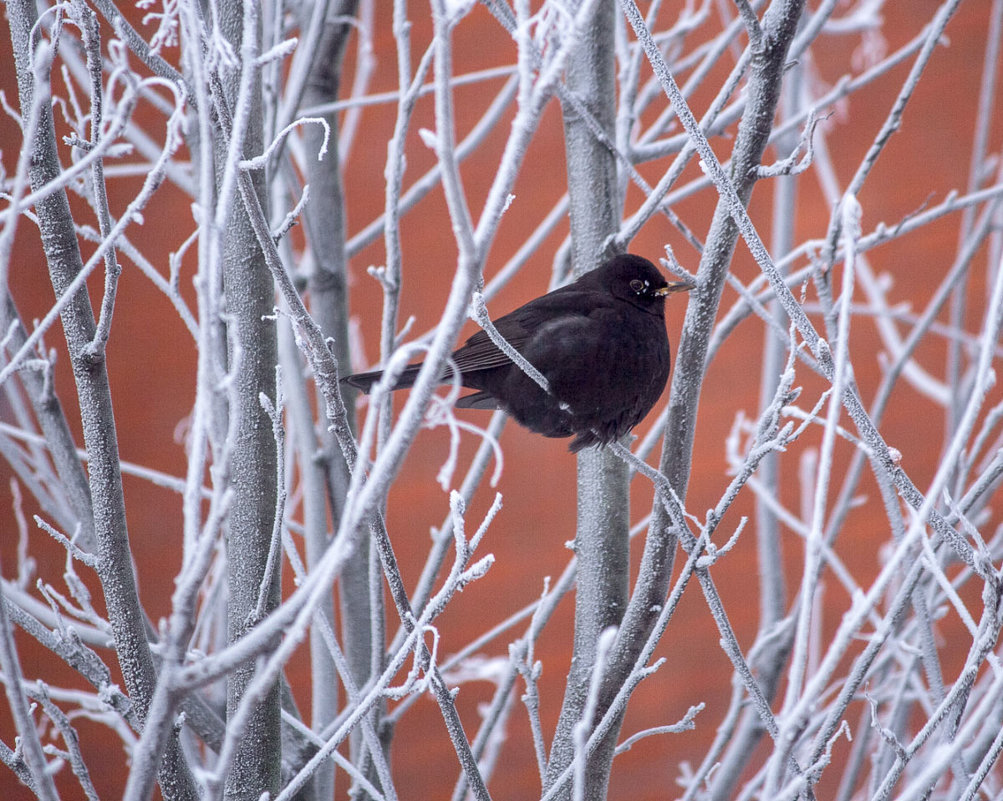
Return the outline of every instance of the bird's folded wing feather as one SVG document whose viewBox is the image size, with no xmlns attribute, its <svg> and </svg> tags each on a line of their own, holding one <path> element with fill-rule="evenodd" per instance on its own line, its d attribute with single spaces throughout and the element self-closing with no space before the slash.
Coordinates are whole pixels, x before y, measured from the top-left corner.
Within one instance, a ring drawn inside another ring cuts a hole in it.
<svg viewBox="0 0 1003 801">
<path fill-rule="evenodd" d="M 492 322 L 501 336 L 519 352 L 523 353 L 527 344 L 540 333 L 541 328 L 545 323 L 550 329 L 563 318 L 587 318 L 590 310 L 588 304 L 595 299 L 594 293 L 584 292 L 571 284 L 539 298 Z M 484 330 L 480 330 L 470 337 L 454 355 L 453 360 L 460 372 L 493 368 L 511 364 L 511 360 L 495 345 Z"/>
</svg>

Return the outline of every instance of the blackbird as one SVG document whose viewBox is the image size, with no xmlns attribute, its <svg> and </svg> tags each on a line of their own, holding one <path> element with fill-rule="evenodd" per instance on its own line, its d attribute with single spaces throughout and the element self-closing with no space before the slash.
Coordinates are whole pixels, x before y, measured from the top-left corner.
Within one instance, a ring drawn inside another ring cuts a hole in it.
<svg viewBox="0 0 1003 801">
<path fill-rule="evenodd" d="M 449 382 L 456 368 L 462 385 L 479 391 L 457 400 L 458 408 L 503 409 L 524 427 L 548 437 L 575 437 L 569 448 L 572 452 L 618 439 L 645 417 L 661 395 L 670 372 L 670 350 L 664 318 L 665 296 L 694 288 L 689 281 L 668 282 L 650 261 L 634 254 L 617 255 L 573 282 L 537 298 L 492 322 L 500 334 L 549 381 L 550 395 L 496 347 L 484 330 L 478 331 L 452 354 L 452 367 L 446 366 L 440 381 Z M 382 370 L 349 375 L 341 380 L 367 393 L 381 377 Z M 422 364 L 406 366 L 392 389 L 412 387 Z"/>
</svg>

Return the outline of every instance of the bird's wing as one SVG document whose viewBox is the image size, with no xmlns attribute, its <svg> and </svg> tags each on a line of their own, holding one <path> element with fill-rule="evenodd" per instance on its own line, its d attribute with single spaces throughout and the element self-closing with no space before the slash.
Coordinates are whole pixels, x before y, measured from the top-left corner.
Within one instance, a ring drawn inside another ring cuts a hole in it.
<svg viewBox="0 0 1003 801">
<path fill-rule="evenodd" d="M 522 354 L 528 343 L 535 338 L 541 328 L 552 325 L 555 321 L 589 317 L 597 302 L 596 292 L 585 292 L 574 285 L 569 285 L 542 296 L 493 321 L 495 327 L 505 340 Z M 454 353 L 453 360 L 460 372 L 487 369 L 511 364 L 511 360 L 494 344 L 484 330 L 480 330 L 470 337 L 463 346 Z"/>
</svg>

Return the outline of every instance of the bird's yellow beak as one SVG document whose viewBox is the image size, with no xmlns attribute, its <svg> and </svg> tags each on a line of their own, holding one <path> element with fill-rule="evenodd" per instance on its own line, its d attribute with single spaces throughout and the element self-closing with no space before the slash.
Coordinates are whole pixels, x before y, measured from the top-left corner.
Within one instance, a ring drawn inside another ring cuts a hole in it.
<svg viewBox="0 0 1003 801">
<path fill-rule="evenodd" d="M 658 296 L 665 296 L 673 293 L 689 291 L 696 287 L 696 282 L 688 280 L 683 280 L 679 281 L 671 281 L 665 286 L 655 291 L 654 294 Z"/>
</svg>

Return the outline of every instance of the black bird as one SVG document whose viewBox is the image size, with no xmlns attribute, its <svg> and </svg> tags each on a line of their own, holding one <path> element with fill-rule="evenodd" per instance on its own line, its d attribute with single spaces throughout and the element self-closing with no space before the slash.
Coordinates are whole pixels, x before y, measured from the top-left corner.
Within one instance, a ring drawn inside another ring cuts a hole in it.
<svg viewBox="0 0 1003 801">
<path fill-rule="evenodd" d="M 573 452 L 617 439 L 643 419 L 660 397 L 670 372 L 670 348 L 664 320 L 665 296 L 694 288 L 688 281 L 668 282 L 650 261 L 632 254 L 615 256 L 577 280 L 529 302 L 492 322 L 500 334 L 547 379 L 552 394 L 548 394 L 495 346 L 485 331 L 478 331 L 452 354 L 452 363 L 459 372 L 462 385 L 479 391 L 458 399 L 458 408 L 503 409 L 528 429 L 548 437 L 576 436 L 568 448 Z M 382 370 L 350 375 L 341 380 L 367 393 L 381 377 Z M 412 387 L 422 364 L 407 365 L 393 389 Z M 453 369 L 446 367 L 441 381 L 450 382 Z"/>
</svg>

